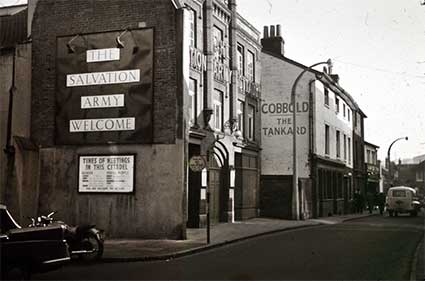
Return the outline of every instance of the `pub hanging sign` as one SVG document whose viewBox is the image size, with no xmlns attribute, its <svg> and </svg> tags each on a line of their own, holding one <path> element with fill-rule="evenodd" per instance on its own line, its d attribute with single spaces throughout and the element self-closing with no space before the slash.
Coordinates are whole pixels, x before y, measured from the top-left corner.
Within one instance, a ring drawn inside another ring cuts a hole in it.
<svg viewBox="0 0 425 281">
<path fill-rule="evenodd" d="M 152 143 L 153 57 L 153 28 L 109 32 L 57 37 L 56 118 L 56 143 L 70 145 L 123 143 Z"/>
</svg>

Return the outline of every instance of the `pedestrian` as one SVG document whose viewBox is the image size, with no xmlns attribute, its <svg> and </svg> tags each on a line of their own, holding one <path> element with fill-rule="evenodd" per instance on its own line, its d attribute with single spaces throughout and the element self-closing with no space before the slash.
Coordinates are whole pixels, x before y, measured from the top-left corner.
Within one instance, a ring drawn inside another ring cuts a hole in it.
<svg viewBox="0 0 425 281">
<path fill-rule="evenodd" d="M 368 193 L 367 191 L 366 197 L 366 201 L 368 210 L 370 214 L 372 213 L 374 206 L 374 197 L 375 197 L 373 193 L 369 191 Z"/>
<path fill-rule="evenodd" d="M 378 204 L 380 214 L 383 215 L 384 210 L 385 206 L 385 194 L 381 192 L 379 194 L 378 192 L 377 199 L 377 206 Z"/>
<path fill-rule="evenodd" d="M 363 208 L 364 200 L 362 194 L 361 194 L 359 189 L 357 189 L 356 191 L 355 189 L 354 197 L 353 195 L 355 209 L 355 213 L 361 213 L 363 212 Z"/>
</svg>

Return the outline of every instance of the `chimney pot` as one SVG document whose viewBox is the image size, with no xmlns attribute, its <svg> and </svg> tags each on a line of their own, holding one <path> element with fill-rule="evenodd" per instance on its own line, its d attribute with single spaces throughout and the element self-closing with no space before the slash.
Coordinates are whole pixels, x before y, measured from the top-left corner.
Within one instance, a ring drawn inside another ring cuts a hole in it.
<svg viewBox="0 0 425 281">
<path fill-rule="evenodd" d="M 263 33 L 263 38 L 268 38 L 269 36 L 269 30 L 268 26 L 264 26 L 263 32 L 264 34 Z"/>
<path fill-rule="evenodd" d="M 263 50 L 280 56 L 284 56 L 284 43 L 285 43 L 281 35 L 281 26 L 279 25 L 272 25 L 270 26 L 264 26 L 264 38 L 261 39 L 262 48 Z M 277 30 L 277 35 L 276 33 Z"/>
<path fill-rule="evenodd" d="M 275 26 L 273 25 L 271 26 L 270 27 L 270 37 L 275 37 Z"/>
</svg>

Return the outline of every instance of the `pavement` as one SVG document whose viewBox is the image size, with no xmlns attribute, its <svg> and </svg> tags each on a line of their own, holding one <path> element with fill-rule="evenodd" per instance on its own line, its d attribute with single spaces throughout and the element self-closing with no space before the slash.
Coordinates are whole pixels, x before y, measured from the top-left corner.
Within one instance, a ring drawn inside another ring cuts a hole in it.
<svg viewBox="0 0 425 281">
<path fill-rule="evenodd" d="M 187 240 L 152 240 L 130 239 L 109 239 L 105 240 L 104 247 L 103 262 L 118 262 L 141 261 L 167 260 L 203 251 L 231 243 L 248 239 L 259 236 L 283 231 L 328 224 L 336 224 L 377 214 L 377 213 L 370 214 L 367 212 L 364 213 L 304 220 L 299 221 L 278 219 L 261 218 L 257 218 L 231 223 L 222 223 L 211 226 L 210 239 L 210 244 L 206 243 L 206 228 L 192 229 L 187 229 Z"/>
</svg>

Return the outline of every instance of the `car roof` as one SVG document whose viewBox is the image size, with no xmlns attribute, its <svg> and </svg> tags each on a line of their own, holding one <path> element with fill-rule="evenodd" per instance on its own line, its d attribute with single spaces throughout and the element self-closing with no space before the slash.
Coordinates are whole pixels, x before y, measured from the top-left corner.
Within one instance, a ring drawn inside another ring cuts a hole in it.
<svg viewBox="0 0 425 281">
<path fill-rule="evenodd" d="M 398 186 L 396 187 L 392 187 L 388 190 L 409 190 L 413 192 L 415 192 L 417 191 L 413 188 L 405 186 Z"/>
</svg>

